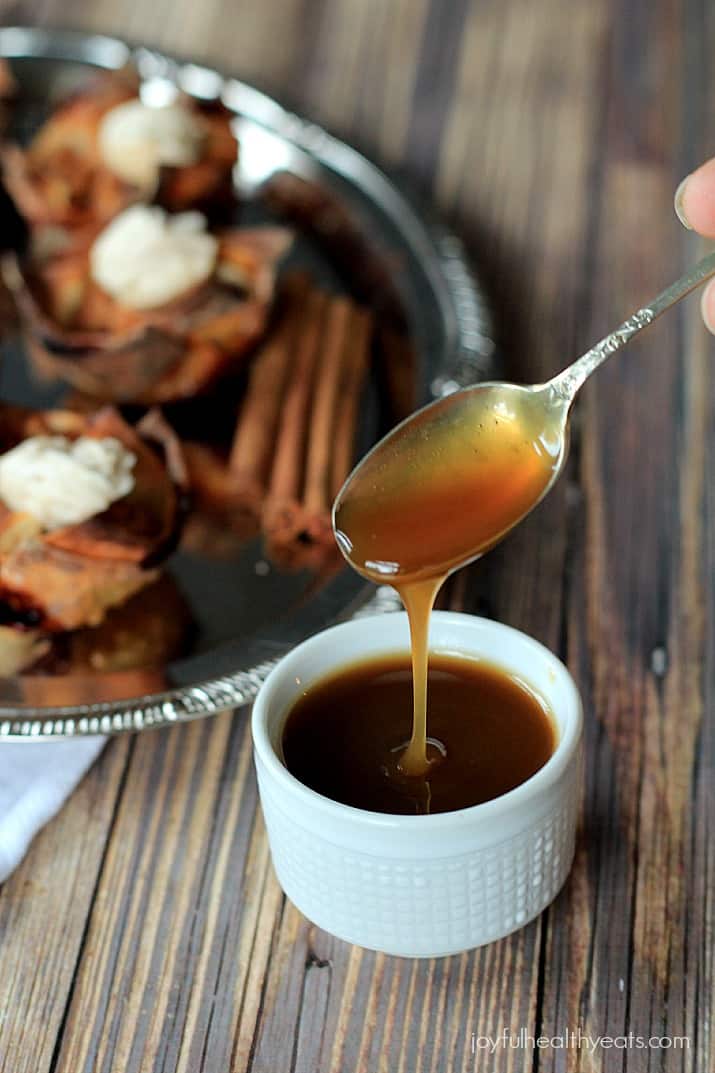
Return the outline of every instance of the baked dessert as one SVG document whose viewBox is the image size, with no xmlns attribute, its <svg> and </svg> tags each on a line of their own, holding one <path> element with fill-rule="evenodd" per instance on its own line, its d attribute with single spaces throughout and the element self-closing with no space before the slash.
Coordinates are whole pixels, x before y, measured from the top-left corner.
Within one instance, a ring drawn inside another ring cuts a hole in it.
<svg viewBox="0 0 715 1073">
<path fill-rule="evenodd" d="M 152 99 L 149 85 L 142 86 L 135 70 L 102 73 L 58 107 L 24 150 L 13 144 L 4 145 L 1 157 L 3 180 L 21 212 L 33 228 L 60 227 L 74 231 L 95 230 L 133 202 L 153 200 L 175 212 L 188 207 L 208 207 L 231 196 L 231 173 L 237 159 L 238 146 L 231 128 L 231 114 L 218 102 L 205 102 L 190 98 L 164 84 L 161 100 Z"/>
<path fill-rule="evenodd" d="M 160 577 L 121 605 L 111 609 L 99 625 L 53 636 L 47 655 L 34 666 L 33 673 L 59 675 L 85 675 L 110 674 L 143 668 L 162 667 L 183 653 L 193 625 L 191 613 L 184 597 L 173 578 L 163 572 Z"/>
<path fill-rule="evenodd" d="M 109 608 L 119 605 L 158 577 L 160 564 L 176 543 L 182 511 L 181 495 L 185 480 L 180 450 L 170 429 L 156 411 L 132 428 L 114 409 L 108 407 L 88 416 L 66 411 L 31 412 L 5 404 L 0 410 L 0 622 L 8 628 L 41 634 L 100 624 Z"/>
<path fill-rule="evenodd" d="M 5 277 L 16 298 L 31 359 L 41 376 L 62 379 L 80 391 L 102 401 L 154 404 L 189 398 L 213 385 L 223 374 L 236 369 L 265 330 L 273 298 L 277 265 L 292 242 L 292 233 L 284 228 L 264 227 L 210 231 L 205 217 L 196 212 L 169 215 L 156 206 L 134 205 L 112 220 L 91 244 L 57 251 L 36 249 L 23 259 L 13 252 L 5 256 Z"/>
</svg>

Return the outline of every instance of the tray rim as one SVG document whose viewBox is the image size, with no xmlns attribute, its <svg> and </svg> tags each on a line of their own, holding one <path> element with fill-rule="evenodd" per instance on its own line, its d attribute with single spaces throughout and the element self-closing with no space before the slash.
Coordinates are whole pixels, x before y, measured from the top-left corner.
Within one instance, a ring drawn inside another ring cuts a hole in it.
<svg viewBox="0 0 715 1073">
<path fill-rule="evenodd" d="M 209 82 L 234 112 L 282 138 L 368 195 L 402 233 L 409 232 L 410 244 L 428 278 L 442 316 L 445 341 L 437 375 L 429 386 L 435 398 L 490 374 L 495 350 L 489 308 L 468 262 L 461 240 L 439 222 L 430 209 L 416 208 L 400 184 L 358 150 L 315 123 L 292 112 L 263 91 L 215 69 L 143 45 L 134 46 L 119 38 L 69 29 L 18 26 L 0 27 L 0 59 L 37 58 L 114 69 L 130 61 L 174 81 L 192 93 L 191 85 Z M 193 685 L 176 686 L 157 694 L 121 700 L 51 708 L 0 704 L 0 741 L 43 741 L 98 735 L 113 735 L 187 722 L 242 707 L 253 699 L 266 676 L 291 645 L 287 644 L 279 655 Z M 402 606 L 392 588 L 366 585 L 342 610 L 342 617 L 396 611 Z"/>
</svg>

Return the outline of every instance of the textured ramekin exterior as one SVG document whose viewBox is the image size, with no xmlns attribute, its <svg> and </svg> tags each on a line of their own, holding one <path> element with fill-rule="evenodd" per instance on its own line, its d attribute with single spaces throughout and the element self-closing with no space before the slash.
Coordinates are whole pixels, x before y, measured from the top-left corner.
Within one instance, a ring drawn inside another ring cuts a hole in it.
<svg viewBox="0 0 715 1073">
<path fill-rule="evenodd" d="M 533 919 L 552 901 L 568 875 L 573 856 L 582 767 L 581 705 L 574 684 L 559 661 L 534 641 L 506 627 L 468 616 L 436 613 L 432 629 L 432 648 L 494 659 L 533 683 L 551 704 L 560 730 L 556 753 L 540 772 L 514 791 L 481 806 L 428 817 L 384 816 L 338 805 L 305 788 L 284 770 L 276 754 L 276 734 L 285 713 L 288 686 L 295 690 L 296 667 L 306 668 L 304 683 L 325 673 L 326 661 L 338 667 L 350 651 L 353 658 L 386 649 L 385 617 L 398 632 L 392 650 L 404 647 L 406 626 L 400 614 L 345 624 L 305 643 L 316 647 L 302 660 L 297 649 L 273 673 L 257 701 L 254 722 L 258 783 L 275 869 L 284 892 L 311 921 L 341 938 L 366 947 L 404 956 L 438 956 L 461 951 L 501 938 Z M 332 648 L 321 647 L 320 637 L 327 637 Z"/>
</svg>

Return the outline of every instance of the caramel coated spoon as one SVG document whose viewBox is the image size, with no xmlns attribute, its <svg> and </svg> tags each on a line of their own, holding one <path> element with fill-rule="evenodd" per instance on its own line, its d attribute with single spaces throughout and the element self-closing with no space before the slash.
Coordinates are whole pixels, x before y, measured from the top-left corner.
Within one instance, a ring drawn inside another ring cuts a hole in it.
<svg viewBox="0 0 715 1073">
<path fill-rule="evenodd" d="M 582 384 L 601 364 L 683 297 L 715 274 L 715 253 L 710 253 L 692 269 L 547 383 L 527 386 L 495 381 L 459 390 L 424 407 L 406 419 L 378 443 L 353 470 L 337 496 L 333 510 L 333 529 L 343 555 L 355 569 L 375 582 L 392 583 L 404 594 L 404 586 L 420 580 L 443 579 L 453 570 L 482 555 L 531 511 L 556 482 L 567 457 L 569 410 Z"/>
</svg>

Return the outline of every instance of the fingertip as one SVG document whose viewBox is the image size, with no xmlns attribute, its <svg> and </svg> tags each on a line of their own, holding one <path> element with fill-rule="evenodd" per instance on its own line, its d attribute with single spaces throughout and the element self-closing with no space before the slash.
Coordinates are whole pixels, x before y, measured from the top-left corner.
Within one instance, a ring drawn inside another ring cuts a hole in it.
<svg viewBox="0 0 715 1073">
<path fill-rule="evenodd" d="M 702 165 L 682 181 L 675 194 L 675 210 L 679 218 L 684 225 L 707 237 L 715 237 L 715 157 Z"/>
<path fill-rule="evenodd" d="M 692 231 L 692 226 L 688 220 L 684 203 L 684 198 L 685 192 L 690 176 L 688 175 L 681 181 L 676 190 L 674 198 L 674 208 L 677 216 L 683 226 Z"/>
<path fill-rule="evenodd" d="M 700 301 L 701 314 L 706 327 L 711 334 L 715 335 L 715 279 L 707 284 L 702 293 Z"/>
</svg>

